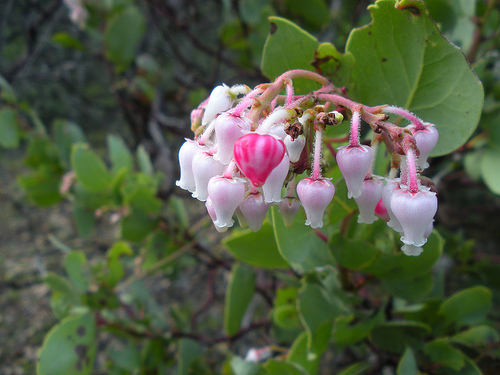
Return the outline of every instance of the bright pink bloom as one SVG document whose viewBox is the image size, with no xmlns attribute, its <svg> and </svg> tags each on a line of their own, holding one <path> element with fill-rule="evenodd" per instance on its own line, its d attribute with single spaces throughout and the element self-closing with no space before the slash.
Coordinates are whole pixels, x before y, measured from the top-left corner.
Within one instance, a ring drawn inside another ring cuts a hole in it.
<svg viewBox="0 0 500 375">
<path fill-rule="evenodd" d="M 282 161 L 285 153 L 285 146 L 283 142 L 270 135 L 264 134 L 250 133 L 241 137 L 235 142 L 234 149 L 234 158 L 237 165 L 240 170 L 251 182 L 254 186 L 259 187 L 263 185 L 271 173 Z"/>
<path fill-rule="evenodd" d="M 335 192 L 335 188 L 331 181 L 323 178 L 315 180 L 306 177 L 297 184 L 297 194 L 306 212 L 306 220 L 305 224 L 309 225 L 313 228 L 321 228 L 323 225 L 323 216 L 327 207 L 333 198 Z"/>
<path fill-rule="evenodd" d="M 384 203 L 382 198 L 380 198 L 380 199 L 376 206 L 374 211 L 376 215 L 380 217 L 383 220 L 387 222 L 390 220 L 390 219 L 387 208 L 386 207 Z"/>
</svg>

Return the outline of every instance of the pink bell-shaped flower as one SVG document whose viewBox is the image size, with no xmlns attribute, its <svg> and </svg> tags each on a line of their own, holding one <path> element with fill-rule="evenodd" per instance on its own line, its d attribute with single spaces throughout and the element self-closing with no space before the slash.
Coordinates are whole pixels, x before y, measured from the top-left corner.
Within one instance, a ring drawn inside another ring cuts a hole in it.
<svg viewBox="0 0 500 375">
<path fill-rule="evenodd" d="M 372 152 L 369 146 L 362 145 L 360 146 L 343 146 L 339 147 L 336 157 L 337 163 L 346 183 L 348 190 L 348 198 L 358 198 L 361 194 L 363 181 L 371 166 L 372 158 Z"/>
<path fill-rule="evenodd" d="M 380 199 L 376 206 L 374 211 L 376 215 L 386 222 L 388 222 L 390 219 L 387 208 L 386 207 L 384 203 L 382 198 L 380 198 Z"/>
<path fill-rule="evenodd" d="M 265 200 L 266 203 L 281 202 L 281 193 L 284 182 L 288 174 L 290 165 L 290 161 L 288 155 L 285 154 L 280 164 L 275 168 L 271 172 L 262 187 Z"/>
<path fill-rule="evenodd" d="M 205 205 L 207 209 L 207 211 L 210 217 L 214 223 L 218 220 L 217 219 L 216 213 L 211 200 L 210 197 L 208 197 L 205 203 Z M 228 228 L 227 226 L 223 227 L 218 227 L 218 226 L 214 224 L 215 227 L 218 232 L 222 233 L 226 232 Z M 234 220 L 233 223 L 230 225 L 234 224 Z"/>
<path fill-rule="evenodd" d="M 206 152 L 199 152 L 194 156 L 192 166 L 195 182 L 196 188 L 192 195 L 195 199 L 196 198 L 201 201 L 205 201 L 208 196 L 208 192 L 207 187 L 210 179 L 215 176 L 222 175 L 226 167 L 222 164 L 214 159 L 212 155 Z"/>
<path fill-rule="evenodd" d="M 194 192 L 195 188 L 195 180 L 192 167 L 192 162 L 195 155 L 201 150 L 201 146 L 195 141 L 186 139 L 186 141 L 179 150 L 180 177 L 180 179 L 176 181 L 176 185 L 185 190 L 187 190 L 190 192 Z"/>
<path fill-rule="evenodd" d="M 214 158 L 224 164 L 228 164 L 233 156 L 234 143 L 239 138 L 250 131 L 251 127 L 251 123 L 247 118 L 236 116 L 234 116 L 227 112 L 224 112 L 215 119 L 215 132 L 217 139 L 217 151 Z"/>
<path fill-rule="evenodd" d="M 215 119 L 218 113 L 223 112 L 231 108 L 232 100 L 229 87 L 223 84 L 215 87 L 212 91 L 208 100 L 203 116 L 202 121 L 202 125 L 206 125 Z"/>
<path fill-rule="evenodd" d="M 255 187 L 259 187 L 263 185 L 271 173 L 282 161 L 285 153 L 285 146 L 283 142 L 270 135 L 254 133 L 249 133 L 236 140 L 234 147 L 234 158 L 237 165 L 240 170 L 250 181 Z"/>
<path fill-rule="evenodd" d="M 243 200 L 245 193 L 245 181 L 240 178 L 228 178 L 221 176 L 217 176 L 212 178 L 211 178 L 208 184 L 208 194 L 215 212 L 216 219 L 214 223 L 216 227 L 230 227 L 233 225 L 234 221 L 232 217 L 237 207 Z"/>
<path fill-rule="evenodd" d="M 404 244 L 401 248 L 401 249 L 405 255 L 410 256 L 419 256 L 423 251 L 422 247 L 411 245 Z M 424 234 L 424 237 L 427 238 L 431 235 L 433 228 L 433 224 L 434 220 L 431 220 Z"/>
<path fill-rule="evenodd" d="M 427 122 L 423 122 L 424 129 L 416 129 L 415 125 L 410 125 L 406 128 L 410 129 L 416 141 L 416 144 L 419 150 L 420 154 L 418 160 L 418 164 L 421 169 L 426 169 L 429 165 L 427 162 L 427 158 L 435 147 L 438 141 L 439 135 L 437 130 L 433 124 Z"/>
<path fill-rule="evenodd" d="M 249 193 L 239 205 L 239 207 L 244 218 L 250 229 L 255 232 L 259 231 L 265 218 L 269 206 L 264 201 L 262 194 L 258 193 Z"/>
<path fill-rule="evenodd" d="M 306 220 L 305 224 L 309 225 L 313 228 L 321 228 L 323 225 L 323 216 L 327 207 L 332 200 L 335 192 L 335 188 L 331 181 L 323 178 L 314 180 L 310 178 L 306 178 L 297 183 L 297 194 L 306 212 Z"/>
<path fill-rule="evenodd" d="M 403 235 L 400 240 L 407 245 L 413 245 L 419 247 L 423 246 L 427 240 L 425 236 L 427 229 L 433 218 L 437 210 L 437 199 L 436 194 L 421 186 L 415 194 L 406 189 L 400 189 L 393 192 L 389 202 L 393 213 L 403 228 Z"/>
<path fill-rule="evenodd" d="M 300 208 L 300 202 L 296 198 L 292 197 L 284 197 L 279 204 L 279 210 L 282 216 L 284 224 L 287 228 L 292 226 L 295 218 Z"/>
<path fill-rule="evenodd" d="M 393 192 L 400 189 L 399 184 L 399 179 L 387 179 L 387 183 L 384 187 L 382 191 L 382 197 L 383 203 L 386 209 L 389 219 L 387 223 L 389 227 L 399 233 L 403 233 L 403 228 L 394 214 L 391 208 L 391 199 Z"/>
<path fill-rule="evenodd" d="M 384 186 L 383 182 L 375 178 L 365 179 L 362 186 L 362 190 L 361 194 L 358 198 L 354 198 L 358 206 L 359 210 L 358 223 L 371 224 L 378 219 L 374 214 L 375 208 L 377 204 L 380 200 L 382 196 L 382 191 Z"/>
<path fill-rule="evenodd" d="M 284 143 L 291 162 L 293 163 L 297 162 L 300 158 L 303 149 L 305 145 L 306 141 L 305 137 L 303 135 L 299 135 L 294 141 L 290 135 L 287 135 L 284 140 Z"/>
</svg>

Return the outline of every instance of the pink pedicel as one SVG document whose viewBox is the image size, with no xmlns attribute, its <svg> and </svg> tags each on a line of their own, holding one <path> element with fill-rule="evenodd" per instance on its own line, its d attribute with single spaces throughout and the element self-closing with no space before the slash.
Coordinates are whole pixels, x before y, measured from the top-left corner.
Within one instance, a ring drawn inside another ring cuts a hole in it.
<svg viewBox="0 0 500 375">
<path fill-rule="evenodd" d="M 201 201 L 205 201 L 208 196 L 207 186 L 210 179 L 215 176 L 222 175 L 225 169 L 225 166 L 219 162 L 215 160 L 211 154 L 206 152 L 199 152 L 194 156 L 192 166 L 194 176 L 195 180 L 196 189 L 191 195 Z"/>
<path fill-rule="evenodd" d="M 329 179 L 319 179 L 315 180 L 310 178 L 306 178 L 297 183 L 297 194 L 306 212 L 306 220 L 305 224 L 311 226 L 311 228 L 321 228 L 323 225 L 323 216 L 326 209 L 332 200 L 336 189 Z"/>
<path fill-rule="evenodd" d="M 218 116 L 215 120 L 215 132 L 217 139 L 217 151 L 214 158 L 224 164 L 228 164 L 232 160 L 233 154 L 234 144 L 238 138 L 249 132 L 251 128 L 251 124 L 249 120 L 238 116 L 234 116 L 226 112 Z"/>
<path fill-rule="evenodd" d="M 293 224 L 294 220 L 300 208 L 300 202 L 296 198 L 290 197 L 284 197 L 279 204 L 279 211 L 282 216 L 285 227 L 290 228 Z"/>
<path fill-rule="evenodd" d="M 210 198 L 215 214 L 216 219 L 213 224 L 220 228 L 233 226 L 234 221 L 232 217 L 239 204 L 243 201 L 245 194 L 245 183 L 243 179 L 239 178 L 228 178 L 220 176 L 212 177 L 208 184 L 208 197 Z"/>
<path fill-rule="evenodd" d="M 412 133 L 415 139 L 418 148 L 420 153 L 418 160 L 418 164 L 421 169 L 426 169 L 429 165 L 427 162 L 427 158 L 435 147 L 438 141 L 439 135 L 437 130 L 433 124 L 427 122 L 423 122 L 424 129 L 419 129 L 413 124 L 407 127 Z"/>
<path fill-rule="evenodd" d="M 192 162 L 195 155 L 202 149 L 200 145 L 195 141 L 186 139 L 186 141 L 179 150 L 179 154 L 180 174 L 180 179 L 176 181 L 176 185 L 185 190 L 187 190 L 191 193 L 195 191 L 195 177 L 193 173 L 192 166 Z"/>
<path fill-rule="evenodd" d="M 369 146 L 362 145 L 360 146 L 343 146 L 339 147 L 336 157 L 337 163 L 346 183 L 348 190 L 348 198 L 358 198 L 361 194 L 363 181 L 371 166 L 372 160 L 372 152 Z"/>
<path fill-rule="evenodd" d="M 289 171 L 290 166 L 290 162 L 289 158 L 287 154 L 283 155 L 283 159 L 277 167 L 272 170 L 266 181 L 262 186 L 264 197 L 266 203 L 279 203 L 281 200 L 281 196 L 282 188 Z"/>
<path fill-rule="evenodd" d="M 390 206 L 395 216 L 402 227 L 403 233 L 401 240 L 404 244 L 420 247 L 426 243 L 427 239 L 425 235 L 429 225 L 432 221 L 437 211 L 437 198 L 435 193 L 432 192 L 427 188 L 421 186 L 419 192 L 413 193 L 406 189 L 401 189 L 393 191 L 390 201 Z"/>
<path fill-rule="evenodd" d="M 271 173 L 281 162 L 285 154 L 285 146 L 283 142 L 270 135 L 264 134 L 250 133 L 243 136 L 236 141 L 234 147 L 234 158 L 237 165 L 240 170 L 250 181 L 255 187 L 259 187 L 263 185 Z"/>
<path fill-rule="evenodd" d="M 371 224 L 378 219 L 375 215 L 375 208 L 381 199 L 382 195 L 382 191 L 384 186 L 383 182 L 378 179 L 372 178 L 368 179 L 365 179 L 362 186 L 362 191 L 360 197 L 354 198 L 359 208 L 358 223 Z"/>
<path fill-rule="evenodd" d="M 246 222 L 251 230 L 255 232 L 259 231 L 266 216 L 269 206 L 264 200 L 262 194 L 257 192 L 257 193 L 249 193 L 239 205 L 240 210 Z"/>
</svg>

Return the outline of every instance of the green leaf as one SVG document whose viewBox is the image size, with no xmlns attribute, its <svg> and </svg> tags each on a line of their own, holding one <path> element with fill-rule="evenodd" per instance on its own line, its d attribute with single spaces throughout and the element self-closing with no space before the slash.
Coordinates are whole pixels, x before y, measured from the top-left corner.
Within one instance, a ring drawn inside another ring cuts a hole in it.
<svg viewBox="0 0 500 375">
<path fill-rule="evenodd" d="M 264 46 L 261 67 L 263 73 L 271 80 L 273 80 L 284 72 L 294 69 L 302 69 L 315 71 L 311 63 L 314 59 L 314 55 L 318 44 L 317 40 L 311 35 L 291 22 L 283 18 L 277 17 L 269 17 L 271 30 Z M 299 94 L 305 94 L 320 87 L 320 85 L 308 80 L 298 79 L 294 81 L 295 90 Z"/>
<path fill-rule="evenodd" d="M 66 272 L 71 282 L 75 288 L 78 292 L 83 293 L 87 291 L 89 287 L 90 279 L 88 267 L 87 260 L 83 251 L 77 251 L 73 250 L 66 255 L 64 260 L 64 264 Z"/>
<path fill-rule="evenodd" d="M 457 343 L 467 346 L 472 347 L 491 345 L 500 341 L 500 337 L 498 332 L 495 328 L 488 326 L 483 325 L 470 328 L 455 335 L 450 338 L 451 341 Z"/>
<path fill-rule="evenodd" d="M 79 235 L 84 238 L 89 237 L 95 224 L 96 219 L 93 210 L 83 207 L 77 203 L 73 208 L 73 216 L 76 224 L 77 230 Z"/>
<path fill-rule="evenodd" d="M 292 363 L 283 362 L 277 360 L 271 359 L 265 362 L 264 367 L 268 375 L 308 375 L 309 373 Z"/>
<path fill-rule="evenodd" d="M 406 350 L 407 346 L 417 349 L 423 345 L 423 338 L 431 333 L 431 328 L 426 324 L 414 321 L 391 321 L 379 325 L 372 330 L 371 339 L 374 343 L 376 345 L 382 349 L 394 353 L 402 353 Z"/>
<path fill-rule="evenodd" d="M 8 103 L 11 104 L 15 104 L 17 100 L 15 93 L 12 87 L 8 81 L 1 75 L 0 76 L 0 97 Z"/>
<path fill-rule="evenodd" d="M 18 148 L 20 139 L 19 134 L 17 115 L 17 112 L 10 108 L 2 108 L 0 111 L 0 146 L 6 148 Z"/>
<path fill-rule="evenodd" d="M 69 33 L 65 32 L 57 32 L 52 35 L 52 41 L 61 45 L 68 48 L 72 48 L 77 50 L 84 51 L 85 49 L 84 45 L 77 39 L 70 35 Z"/>
<path fill-rule="evenodd" d="M 349 269 L 354 270 L 362 269 L 372 263 L 381 252 L 367 242 L 351 240 L 346 238 L 337 231 L 331 238 L 329 242 L 330 249 L 336 261 L 343 266 Z"/>
<path fill-rule="evenodd" d="M 299 322 L 297 311 L 294 305 L 289 304 L 287 305 L 278 306 L 273 309 L 273 321 L 276 325 L 285 330 L 294 330 L 300 328 L 300 320 Z"/>
<path fill-rule="evenodd" d="M 134 371 L 138 370 L 141 364 L 141 355 L 139 349 L 137 345 L 132 338 L 128 337 L 120 337 L 108 350 L 109 358 L 113 361 L 115 365 L 129 372 L 130 373 Z"/>
<path fill-rule="evenodd" d="M 343 87 L 348 85 L 351 70 L 354 63 L 354 59 L 351 53 L 343 54 L 339 53 L 335 46 L 330 43 L 321 43 L 317 48 L 314 61 L 312 63 L 315 67 L 317 72 L 329 78 L 336 87 Z"/>
<path fill-rule="evenodd" d="M 334 343 L 341 346 L 353 345 L 363 340 L 370 335 L 373 328 L 378 324 L 382 323 L 384 319 L 383 310 L 381 309 L 376 315 L 368 319 L 362 320 L 355 324 L 352 323 L 355 317 L 354 315 L 346 315 L 338 317 L 335 321 L 332 334 Z"/>
<path fill-rule="evenodd" d="M 431 19 L 423 2 L 414 0 L 402 0 L 396 4 L 396 0 L 378 0 L 375 5 L 369 6 L 373 22 L 369 25 L 352 31 L 347 42 L 346 51 L 352 53 L 356 62 L 353 67 L 351 79 L 356 84 L 350 92 L 353 98 L 369 105 L 391 104 L 404 107 L 414 112 L 426 121 L 434 123 L 441 135 L 437 145 L 433 152 L 434 156 L 447 154 L 464 144 L 476 128 L 481 112 L 484 97 L 481 83 L 471 69 L 461 50 L 447 41 Z"/>
<path fill-rule="evenodd" d="M 253 270 L 241 264 L 238 263 L 233 266 L 227 290 L 226 291 L 224 317 L 224 328 L 228 336 L 236 334 L 240 329 L 242 320 L 255 291 L 255 281 L 256 275 Z"/>
<path fill-rule="evenodd" d="M 149 155 L 143 145 L 139 145 L 137 149 L 137 160 L 139 168 L 140 171 L 145 174 L 149 175 L 153 175 L 153 166 Z"/>
<path fill-rule="evenodd" d="M 123 11 L 115 15 L 109 22 L 104 34 L 104 40 L 106 45 L 108 58 L 119 67 L 119 70 L 123 70 L 129 66 L 134 60 L 137 48 L 145 32 L 145 19 L 141 12 L 134 6 L 129 6 Z"/>
<path fill-rule="evenodd" d="M 240 357 L 235 356 L 231 358 L 230 364 L 231 368 L 235 375 L 257 375 L 262 373 L 260 365 L 256 363 L 252 362 L 246 361 Z"/>
<path fill-rule="evenodd" d="M 38 205 L 42 207 L 47 207 L 61 201 L 63 197 L 60 193 L 61 180 L 59 171 L 54 171 L 46 166 L 27 175 L 18 177 L 18 182 L 25 190 L 30 199 Z"/>
<path fill-rule="evenodd" d="M 37 367 L 37 374 L 42 375 L 65 375 L 69 374 L 80 375 L 91 374 L 93 369 L 93 365 L 97 350 L 96 329 L 96 323 L 94 318 L 89 312 L 81 315 L 69 317 L 51 329 L 45 338 L 41 349 L 39 355 Z"/>
<path fill-rule="evenodd" d="M 397 375 L 417 375 L 418 373 L 417 365 L 415 357 L 413 352 L 411 348 L 407 347 L 398 364 L 397 371 Z"/>
<path fill-rule="evenodd" d="M 500 171 L 498 167 L 500 160 L 500 149 L 488 148 L 482 153 L 480 168 L 482 177 L 485 183 L 490 190 L 494 193 L 500 195 Z M 475 167 L 477 168 L 477 164 Z"/>
<path fill-rule="evenodd" d="M 117 173 L 120 169 L 124 168 L 129 171 L 133 171 L 133 157 L 125 143 L 121 137 L 115 135 L 109 134 L 107 138 L 108 149 L 112 165 L 112 169 L 113 173 Z"/>
<path fill-rule="evenodd" d="M 106 279 L 108 285 L 112 287 L 116 285 L 123 277 L 125 273 L 124 268 L 122 262 L 120 258 L 123 256 L 132 256 L 133 252 L 130 246 L 124 241 L 116 241 L 113 245 L 108 251 L 106 255 L 108 260 L 108 275 Z"/>
<path fill-rule="evenodd" d="M 111 177 L 102 159 L 100 158 L 84 144 L 79 143 L 73 146 L 71 157 L 71 164 L 78 180 L 89 192 L 97 192 L 105 190 L 110 187 Z"/>
<path fill-rule="evenodd" d="M 223 244 L 228 248 L 231 253 L 236 259 L 253 266 L 269 269 L 285 269 L 289 267 L 288 263 L 285 261 L 278 251 L 274 237 L 273 228 L 266 220 L 259 232 L 254 232 L 249 229 L 243 230 L 234 230 L 231 234 L 223 240 Z"/>
<path fill-rule="evenodd" d="M 178 375 L 187 375 L 191 373 L 190 370 L 195 361 L 201 356 L 202 352 L 200 344 L 196 341 L 189 339 L 179 339 L 178 362 Z"/>
<path fill-rule="evenodd" d="M 307 332 L 304 332 L 298 336 L 291 347 L 287 357 L 287 361 L 294 363 L 306 370 L 308 374 L 317 374 L 321 358 L 320 356 L 313 353 L 311 354 L 308 348 L 308 336 Z"/>
<path fill-rule="evenodd" d="M 293 224 L 290 228 L 285 227 L 281 216 L 278 212 L 276 207 L 272 207 L 271 210 L 275 238 L 278 249 L 281 255 L 293 268 L 299 272 L 307 272 L 312 270 L 317 267 L 323 267 L 329 264 L 333 264 L 333 260 L 328 249 L 328 245 L 318 236 L 314 230 L 309 227 L 304 225 L 305 219 L 304 212 L 300 210 Z"/>
<path fill-rule="evenodd" d="M 76 123 L 69 121 L 60 119 L 56 119 L 53 123 L 52 127 L 53 131 L 54 139 L 56 145 L 61 159 L 66 166 L 70 166 L 70 158 L 72 146 L 74 143 L 83 142 L 87 141 L 85 135 L 80 127 Z"/>
<path fill-rule="evenodd" d="M 490 290 L 483 286 L 476 286 L 456 292 L 450 297 L 443 302 L 439 310 L 439 314 L 443 316 L 445 324 L 448 325 L 452 323 L 459 327 L 467 325 L 471 325 L 479 323 L 483 321 L 490 310 L 492 306 L 492 294 Z"/>
<path fill-rule="evenodd" d="M 402 298 L 408 301 L 417 301 L 428 295 L 431 291 L 434 285 L 431 271 L 409 280 L 402 280 L 398 278 L 387 277 L 381 278 L 382 284 L 387 291 L 395 296 Z"/>
<path fill-rule="evenodd" d="M 424 351 L 429 357 L 433 363 L 436 363 L 454 370 L 457 371 L 465 366 L 465 362 L 463 353 L 449 344 L 446 339 L 439 339 L 430 342 L 425 345 Z"/>
<path fill-rule="evenodd" d="M 365 373 L 370 367 L 371 366 L 366 363 L 358 362 L 340 371 L 337 375 L 358 375 L 365 374 Z"/>
<path fill-rule="evenodd" d="M 121 224 L 121 235 L 123 239 L 128 240 L 134 242 L 139 242 L 141 241 L 152 232 L 157 225 L 159 219 L 152 217 L 140 209 L 132 208 L 130 213 L 122 219 Z"/>
</svg>

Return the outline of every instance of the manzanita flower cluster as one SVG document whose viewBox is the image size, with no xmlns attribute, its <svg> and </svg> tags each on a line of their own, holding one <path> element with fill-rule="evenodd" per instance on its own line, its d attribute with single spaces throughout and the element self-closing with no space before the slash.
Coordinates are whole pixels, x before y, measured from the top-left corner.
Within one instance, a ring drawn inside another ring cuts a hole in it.
<svg viewBox="0 0 500 375">
<path fill-rule="evenodd" d="M 208 99 L 191 113 L 191 123 L 195 136 L 194 140 L 186 140 L 179 152 L 181 175 L 176 185 L 192 193 L 193 197 L 205 202 L 207 210 L 217 230 L 223 232 L 233 225 L 235 215 L 242 226 L 249 226 L 254 232 L 260 229 L 270 206 L 277 204 L 286 226 L 290 226 L 301 206 L 305 209 L 306 225 L 321 229 L 325 211 L 335 195 L 335 188 L 331 180 L 322 175 L 322 151 L 326 127 L 340 124 L 346 116 L 350 118 L 350 133 L 346 143 L 334 151 L 329 143 L 329 149 L 336 153 L 336 161 L 348 187 L 348 197 L 355 200 L 359 209 L 358 223 L 372 224 L 379 217 L 387 221 L 389 226 L 401 234 L 402 250 L 406 255 L 419 255 L 430 234 L 437 207 L 436 193 L 430 180 L 420 176 L 420 172 L 428 166 L 427 158 L 438 141 L 438 133 L 433 124 L 424 122 L 406 109 L 387 105 L 371 107 L 350 100 L 324 77 L 309 71 L 293 70 L 285 73 L 271 83 L 260 84 L 253 89 L 243 85 L 215 87 Z M 373 175 L 372 168 L 376 145 L 383 141 L 392 157 L 392 166 L 387 178 Z M 306 95 L 294 95 L 293 78 L 306 78 L 320 83 L 323 87 Z M 360 135 L 362 120 L 371 127 L 373 135 L 370 145 L 360 142 Z M 411 123 L 405 129 L 390 122 L 390 114 L 406 119 Z M 302 177 L 307 170 L 308 176 Z"/>
</svg>

